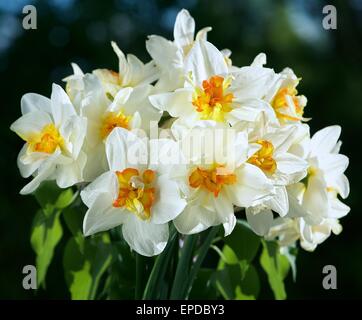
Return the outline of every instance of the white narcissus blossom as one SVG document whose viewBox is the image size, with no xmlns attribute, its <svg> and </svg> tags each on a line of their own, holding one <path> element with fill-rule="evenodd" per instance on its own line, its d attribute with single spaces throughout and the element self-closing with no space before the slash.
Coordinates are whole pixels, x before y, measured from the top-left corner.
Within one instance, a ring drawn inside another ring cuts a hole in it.
<svg viewBox="0 0 362 320">
<path fill-rule="evenodd" d="M 281 125 L 289 124 L 293 124 L 297 123 L 301 121 L 307 121 L 311 119 L 307 118 L 304 118 L 304 109 L 307 103 L 307 98 L 303 95 L 298 95 L 298 92 L 296 88 L 299 83 L 300 79 L 294 74 L 293 70 L 289 68 L 285 68 L 279 75 L 272 84 L 269 91 L 265 96 L 265 100 L 269 102 L 274 110 L 275 114 L 279 121 Z"/>
<path fill-rule="evenodd" d="M 286 220 L 279 220 L 272 229 L 270 236 L 281 236 L 289 228 L 281 227 L 287 223 L 295 229 L 299 235 L 302 247 L 307 250 L 312 251 L 332 233 L 339 234 L 342 229 L 338 220 L 348 214 L 350 208 L 339 200 L 338 195 L 345 199 L 349 193 L 349 183 L 344 173 L 348 165 L 348 159 L 346 156 L 339 154 L 340 142 L 338 142 L 341 130 L 339 126 L 331 126 L 323 129 L 314 134 L 309 144 L 306 160 L 308 163 L 308 173 L 305 179 L 288 187 L 288 193 L 290 205 L 290 209 Z M 289 222 L 292 219 L 294 223 Z M 283 232 L 279 231 L 282 228 Z"/>
<path fill-rule="evenodd" d="M 177 15 L 174 27 L 174 41 L 170 41 L 160 36 L 154 35 L 150 36 L 146 42 L 146 46 L 147 50 L 157 65 L 161 72 L 160 79 L 156 86 L 156 91 L 172 91 L 182 86 L 185 80 L 185 75 L 184 66 L 185 60 L 194 44 L 197 40 L 201 39 L 206 40 L 207 32 L 212 29 L 209 27 L 204 28 L 198 32 L 195 39 L 195 22 L 188 11 L 183 8 Z M 231 54 L 227 51 L 228 56 Z"/>
<path fill-rule="evenodd" d="M 22 97 L 21 104 L 22 117 L 21 117 L 11 125 L 11 129 L 15 132 L 26 142 L 19 154 L 18 159 L 18 165 L 22 176 L 27 177 L 34 176 L 33 180 L 24 187 L 20 192 L 22 194 L 27 194 L 35 191 L 41 182 L 45 180 L 56 180 L 59 187 L 66 188 L 83 181 L 83 171 L 86 161 L 86 156 L 82 150 L 84 139 L 86 133 L 87 121 L 85 118 L 78 116 L 68 96 L 60 86 L 53 84 L 52 91 L 50 99 L 40 95 L 32 93 L 27 94 Z"/>
<path fill-rule="evenodd" d="M 151 61 L 145 64 L 134 55 L 130 54 L 126 56 L 120 49 L 115 42 L 111 42 L 112 47 L 118 58 L 119 62 L 119 68 L 118 72 L 107 69 L 99 69 L 93 70 L 92 74 L 96 75 L 103 87 L 105 95 L 112 100 L 117 95 L 118 91 L 122 88 L 130 87 L 134 88 L 140 86 L 146 86 L 157 80 L 159 76 L 159 73 L 153 61 Z M 67 83 L 66 90 L 72 101 L 77 107 L 80 103 L 83 96 L 84 98 L 84 90 L 87 90 L 86 84 L 83 80 L 84 74 L 80 68 L 74 63 L 72 63 L 73 74 L 62 80 Z"/>
<path fill-rule="evenodd" d="M 246 214 L 248 222 L 254 231 L 259 235 L 264 235 L 268 233 L 273 221 L 273 211 L 283 217 L 289 212 L 289 204 L 286 186 L 297 182 L 306 176 L 308 164 L 305 160 L 287 151 L 293 143 L 295 130 L 297 129 L 293 126 L 289 126 L 284 128 L 272 129 L 264 128 L 259 128 L 262 130 L 255 130 L 259 133 L 249 138 L 252 148 L 255 152 L 249 157 L 248 162 L 260 168 L 267 175 L 274 187 L 274 196 L 266 200 L 259 203 L 255 206 L 246 208 Z M 263 129 L 267 132 L 263 132 Z"/>
<path fill-rule="evenodd" d="M 165 248 L 169 235 L 168 222 L 175 218 L 184 208 L 186 204 L 185 200 L 181 198 L 181 194 L 177 182 L 172 178 L 173 171 L 183 172 L 179 165 L 176 170 L 171 162 L 160 161 L 153 163 L 149 160 L 153 147 L 165 160 L 165 154 L 169 153 L 173 155 L 177 154 L 178 146 L 174 141 L 167 139 L 153 140 L 141 139 L 131 132 L 122 128 L 115 128 L 106 140 L 106 152 L 110 170 L 100 176 L 81 192 L 82 199 L 88 208 L 83 224 L 83 231 L 86 236 L 121 225 L 124 238 L 132 249 L 145 256 L 151 256 L 159 254 Z"/>
<path fill-rule="evenodd" d="M 256 120 L 262 111 L 268 112 L 270 107 L 266 102 L 262 100 L 258 91 L 250 95 L 245 95 L 248 91 L 240 90 L 237 74 L 229 72 L 229 69 L 221 52 L 209 42 L 202 40 L 198 40 L 193 46 L 185 62 L 185 71 L 189 75 L 183 87 L 178 89 L 173 92 L 156 94 L 150 96 L 151 103 L 157 108 L 170 114 L 189 126 L 193 123 L 202 120 L 209 120 L 233 125 L 241 121 L 252 122 Z M 253 69 L 248 70 L 252 73 Z"/>
<path fill-rule="evenodd" d="M 271 183 L 261 169 L 247 162 L 248 156 L 248 141 L 245 133 L 239 133 L 234 137 L 228 135 L 227 128 L 223 128 L 211 123 L 201 122 L 188 133 L 182 137 L 183 152 L 189 161 L 187 171 L 182 183 L 187 202 L 186 209 L 173 221 L 179 233 L 191 234 L 200 232 L 212 226 L 223 224 L 227 235 L 232 232 L 235 225 L 234 205 L 241 207 L 248 207 L 262 199 L 270 196 L 273 188 Z M 183 141 L 192 141 L 190 145 Z"/>
<path fill-rule="evenodd" d="M 148 97 L 152 89 L 151 85 L 141 85 L 134 88 L 128 87 L 119 90 L 111 102 L 104 93 L 104 88 L 100 83 L 96 76 L 91 74 L 87 74 L 83 77 L 84 87 L 84 97 L 81 103 L 80 114 L 88 119 L 88 126 L 84 151 L 86 152 L 88 160 L 85 168 L 84 177 L 86 181 L 92 181 L 100 174 L 107 170 L 107 165 L 104 142 L 113 129 L 117 127 L 121 127 L 128 130 L 141 129 L 148 133 L 151 121 L 157 123 L 161 117 L 161 112 L 152 106 L 149 101 Z"/>
</svg>

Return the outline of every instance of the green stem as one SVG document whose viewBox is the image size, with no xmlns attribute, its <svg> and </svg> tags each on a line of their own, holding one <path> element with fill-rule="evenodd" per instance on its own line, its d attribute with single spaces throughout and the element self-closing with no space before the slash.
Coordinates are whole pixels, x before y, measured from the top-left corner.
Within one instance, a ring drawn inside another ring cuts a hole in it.
<svg viewBox="0 0 362 320">
<path fill-rule="evenodd" d="M 143 288 L 145 267 L 145 258 L 141 255 L 136 253 L 136 284 L 135 295 L 135 299 L 138 300 L 142 299 Z"/>
<path fill-rule="evenodd" d="M 202 245 L 199 250 L 196 261 L 195 262 L 191 269 L 186 286 L 186 290 L 183 297 L 180 298 L 186 299 L 188 297 L 192 287 L 194 281 L 201 266 L 212 243 L 214 238 L 220 230 L 220 226 L 214 226 L 216 227 L 212 227 Z"/>
<path fill-rule="evenodd" d="M 159 293 L 162 292 L 161 288 L 165 274 L 168 268 L 172 255 L 173 249 L 177 242 L 177 232 L 173 225 L 171 225 L 170 232 L 170 239 L 164 251 L 157 257 L 146 285 L 143 295 L 143 299 L 159 299 Z"/>
<path fill-rule="evenodd" d="M 185 291 L 187 283 L 186 279 L 188 276 L 190 270 L 190 266 L 192 262 L 193 252 L 194 247 L 197 241 L 198 235 L 190 235 L 185 237 L 184 245 L 181 250 L 181 255 L 177 267 L 175 277 L 170 296 L 170 299 L 179 299 L 182 297 L 182 293 Z"/>
</svg>

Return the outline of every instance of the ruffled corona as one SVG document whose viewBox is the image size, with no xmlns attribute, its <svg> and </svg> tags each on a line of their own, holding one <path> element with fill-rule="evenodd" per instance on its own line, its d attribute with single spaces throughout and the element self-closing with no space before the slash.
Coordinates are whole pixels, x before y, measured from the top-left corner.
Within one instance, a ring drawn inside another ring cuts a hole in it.
<svg viewBox="0 0 362 320">
<path fill-rule="evenodd" d="M 203 169 L 199 167 L 193 170 L 189 177 L 189 185 L 193 188 L 198 188 L 200 187 L 208 191 L 213 193 L 216 198 L 224 185 L 231 185 L 236 183 L 236 175 L 227 171 L 224 166 L 216 164 L 209 169 Z"/>
<path fill-rule="evenodd" d="M 253 155 L 249 158 L 248 162 L 258 167 L 264 171 L 266 173 L 270 174 L 274 174 L 277 168 L 277 166 L 276 162 L 273 157 L 274 149 L 274 147 L 272 143 L 268 141 L 264 140 L 258 140 L 257 143 L 261 145 L 261 148 Z"/>
<path fill-rule="evenodd" d="M 33 137 L 28 141 L 29 145 L 29 150 L 33 152 L 42 152 L 50 154 L 52 153 L 59 147 L 61 148 L 64 143 L 64 141 L 54 124 L 49 124 L 44 126 L 41 132 Z"/>
<path fill-rule="evenodd" d="M 156 175 L 155 171 L 148 169 L 144 171 L 141 176 L 137 169 L 131 168 L 124 169 L 126 170 L 116 172 L 119 185 L 119 191 L 117 199 L 113 203 L 113 207 L 124 207 L 135 214 L 143 220 L 148 220 L 151 216 L 151 208 L 155 199 L 155 188 L 151 186 L 155 179 Z"/>
<path fill-rule="evenodd" d="M 104 118 L 100 131 L 101 138 L 104 139 L 111 133 L 113 129 L 117 127 L 121 127 L 127 129 L 129 129 L 129 123 L 132 117 L 130 116 L 126 116 L 121 110 L 117 113 L 113 112 L 109 112 Z"/>
<path fill-rule="evenodd" d="M 224 115 L 232 110 L 231 105 L 233 98 L 234 97 L 232 93 L 227 93 L 225 92 L 230 85 L 230 79 L 225 79 L 220 76 L 213 76 L 208 80 L 204 80 L 202 83 L 202 88 L 196 88 L 192 103 L 195 107 L 196 111 L 200 113 L 200 118 L 203 120 L 213 120 L 219 122 L 224 122 Z"/>
</svg>

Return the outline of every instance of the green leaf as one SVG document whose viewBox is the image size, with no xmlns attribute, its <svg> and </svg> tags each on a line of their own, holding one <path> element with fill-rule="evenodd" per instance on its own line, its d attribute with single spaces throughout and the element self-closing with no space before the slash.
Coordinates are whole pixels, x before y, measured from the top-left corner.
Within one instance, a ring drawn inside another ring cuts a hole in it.
<svg viewBox="0 0 362 320">
<path fill-rule="evenodd" d="M 38 283 L 38 287 L 44 283 L 47 271 L 53 257 L 55 248 L 62 236 L 63 232 L 59 218 L 62 210 L 71 204 L 77 196 L 71 189 L 63 190 L 59 189 L 54 182 L 47 181 L 42 183 L 35 193 L 35 196 L 42 208 L 34 217 L 30 240 L 32 247 L 36 254 L 36 263 L 38 275 L 37 279 Z"/>
<path fill-rule="evenodd" d="M 234 251 L 229 246 L 225 245 L 220 255 L 221 258 L 218 265 L 218 270 L 215 275 L 216 279 L 215 283 L 218 290 L 225 299 L 247 300 L 256 299 L 259 293 L 260 289 L 259 279 L 255 269 L 248 261 L 244 260 L 239 261 Z"/>
<path fill-rule="evenodd" d="M 215 276 L 215 281 L 216 287 L 223 297 L 225 299 L 230 300 L 235 299 L 235 296 L 237 288 L 240 283 L 242 276 L 240 265 L 236 264 L 237 265 L 225 265 L 223 269 L 216 271 Z"/>
<path fill-rule="evenodd" d="M 74 237 L 69 240 L 65 248 L 63 260 L 66 281 L 71 294 L 71 298 L 76 300 L 95 299 L 100 279 L 110 264 L 111 260 L 111 247 L 108 234 L 104 233 L 91 238 L 84 239 L 84 251 L 82 252 L 81 248 Z"/>
<path fill-rule="evenodd" d="M 63 209 L 66 208 L 72 204 L 75 199 L 78 195 L 78 192 L 74 193 L 72 189 L 70 188 L 69 188 L 60 193 L 55 203 L 55 208 L 59 209 Z"/>
<path fill-rule="evenodd" d="M 44 282 L 47 270 L 50 264 L 54 254 L 54 249 L 60 240 L 62 236 L 62 228 L 59 219 L 60 211 L 56 211 L 46 214 L 43 210 L 39 210 L 34 218 L 31 236 L 31 243 L 32 247 L 36 254 L 37 281 L 39 286 Z"/>
<path fill-rule="evenodd" d="M 233 231 L 230 235 L 225 238 L 225 242 L 235 253 L 239 260 L 245 260 L 250 263 L 254 258 L 259 248 L 260 244 L 260 239 L 250 228 L 244 221 L 238 220 Z"/>
<path fill-rule="evenodd" d="M 240 285 L 236 287 L 236 292 L 235 299 L 238 300 L 254 300 L 258 297 L 260 290 L 260 282 L 259 277 L 255 268 L 253 265 L 249 265 L 244 277 L 241 281 Z"/>
<path fill-rule="evenodd" d="M 84 213 L 81 207 L 75 207 L 77 208 L 69 207 L 65 209 L 64 209 L 62 215 L 64 219 L 65 223 L 77 242 L 80 247 L 81 245 L 81 250 L 83 253 L 83 247 L 84 238 L 82 230 L 83 219 L 84 217 Z"/>
<path fill-rule="evenodd" d="M 274 295 L 277 300 L 282 300 L 287 298 L 284 285 L 283 281 L 287 274 L 289 269 L 289 265 L 288 261 L 286 257 L 281 255 L 279 251 L 279 245 L 275 242 L 269 242 L 263 241 L 263 251 L 260 258 L 260 262 L 262 267 L 266 273 L 268 278 L 269 283 Z"/>
</svg>

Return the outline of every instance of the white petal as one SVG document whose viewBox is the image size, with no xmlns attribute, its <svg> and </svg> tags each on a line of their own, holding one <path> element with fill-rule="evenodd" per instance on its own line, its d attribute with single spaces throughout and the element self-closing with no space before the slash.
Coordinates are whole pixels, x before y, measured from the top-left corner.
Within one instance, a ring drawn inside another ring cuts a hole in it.
<svg viewBox="0 0 362 320">
<path fill-rule="evenodd" d="M 27 194 L 34 192 L 39 186 L 41 182 L 48 179 L 54 172 L 55 171 L 57 158 L 59 157 L 60 153 L 59 148 L 57 151 L 50 156 L 47 160 L 42 163 L 38 170 L 37 175 L 33 178 L 34 179 L 21 189 L 20 194 L 24 195 Z"/>
<path fill-rule="evenodd" d="M 274 196 L 269 200 L 267 202 L 268 206 L 274 211 L 278 213 L 281 217 L 283 217 L 287 214 L 289 210 L 289 206 L 288 195 L 285 187 L 275 187 L 274 192 L 275 192 L 275 196 Z"/>
<path fill-rule="evenodd" d="M 193 43 L 194 38 L 195 26 L 195 22 L 188 11 L 186 9 L 182 9 L 177 15 L 174 27 L 174 39 L 176 44 L 182 48 L 189 45 Z"/>
<path fill-rule="evenodd" d="M 310 219 L 310 221 L 316 223 L 320 222 L 322 217 L 327 217 L 328 207 L 328 202 L 327 187 L 324 182 L 320 177 L 316 176 L 317 177 L 310 177 L 308 180 L 308 186 L 304 194 L 302 205 L 307 211 L 310 215 L 304 219 Z"/>
<path fill-rule="evenodd" d="M 51 104 L 52 114 L 54 118 L 54 123 L 58 126 L 62 123 L 66 121 L 70 116 L 76 115 L 76 112 L 68 96 L 64 90 L 58 85 L 57 84 L 53 84 L 52 88 L 51 99 Z"/>
<path fill-rule="evenodd" d="M 203 80 L 206 80 L 215 75 L 223 75 L 228 73 L 228 68 L 223 55 L 216 47 L 209 42 L 201 40 L 196 41 L 189 54 L 185 62 L 185 72 L 187 73 L 191 71 L 194 83 L 200 86 Z"/>
<path fill-rule="evenodd" d="M 41 164 L 46 158 L 42 152 L 41 156 L 36 159 L 35 161 L 27 162 L 24 163 L 24 158 L 28 157 L 27 156 L 26 153 L 28 148 L 28 144 L 26 142 L 22 148 L 17 158 L 17 164 L 20 171 L 21 176 L 25 178 L 29 177 L 30 176 L 38 169 Z M 40 155 L 40 153 L 36 153 L 38 154 Z"/>
<path fill-rule="evenodd" d="M 225 232 L 224 236 L 226 237 L 226 236 L 230 235 L 234 228 L 236 224 L 236 216 L 234 214 L 230 214 L 232 215 L 229 215 L 227 222 L 223 223 L 224 230 Z"/>
<path fill-rule="evenodd" d="M 308 164 L 307 162 L 299 157 L 296 156 L 289 153 L 282 153 L 284 154 L 279 154 L 275 156 L 275 159 L 277 163 L 277 169 L 281 172 L 285 174 L 292 174 L 300 172 L 306 171 Z"/>
<path fill-rule="evenodd" d="M 80 152 L 77 159 L 70 164 L 64 165 L 58 165 L 56 173 L 57 177 L 56 178 L 57 185 L 61 188 L 67 188 L 77 183 L 83 182 L 83 172 L 87 159 L 85 152 Z"/>
<path fill-rule="evenodd" d="M 41 95 L 34 93 L 28 93 L 24 95 L 23 95 L 21 99 L 21 111 L 23 115 L 30 112 L 37 111 L 42 111 L 50 114 L 51 110 L 50 99 Z"/>
<path fill-rule="evenodd" d="M 168 240 L 169 234 L 168 224 L 154 224 L 150 222 L 142 220 L 133 215 L 126 222 L 122 227 L 122 231 L 124 238 L 133 250 L 142 255 L 147 256 L 152 256 L 160 254 L 166 246 Z"/>
<path fill-rule="evenodd" d="M 319 131 L 314 134 L 311 140 L 310 149 L 310 154 L 311 156 L 315 156 L 319 154 L 328 153 L 332 151 L 336 144 L 338 140 L 341 133 L 341 127 L 336 125 L 334 126 L 330 126 L 323 129 Z"/>
<path fill-rule="evenodd" d="M 326 154 L 324 155 L 319 157 L 318 162 L 319 163 L 322 170 L 328 175 L 338 176 L 343 174 L 347 167 L 348 167 L 349 161 L 348 157 L 344 155 L 338 154 Z"/>
<path fill-rule="evenodd" d="M 114 172 L 109 171 L 102 174 L 85 188 L 81 192 L 81 196 L 82 200 L 88 208 L 92 206 L 96 198 L 102 193 L 106 193 L 110 195 L 113 200 L 117 198 L 118 194 L 118 185 L 117 178 Z"/>
<path fill-rule="evenodd" d="M 27 113 L 18 119 L 11 125 L 10 129 L 19 135 L 23 140 L 27 140 L 31 139 L 34 135 L 39 134 L 45 126 L 52 123 L 52 120 L 49 114 L 42 111 L 36 111 Z"/>
<path fill-rule="evenodd" d="M 175 181 L 172 181 L 168 175 L 163 175 L 157 178 L 156 188 L 157 196 L 156 201 L 151 209 L 152 218 L 151 219 L 151 223 L 160 224 L 166 223 L 172 220 L 180 214 L 187 204 L 185 200 L 181 198 L 179 187 Z"/>
<path fill-rule="evenodd" d="M 115 227 L 123 223 L 129 219 L 131 214 L 124 210 L 112 206 L 113 200 L 111 194 L 105 193 L 101 193 L 93 202 L 91 206 L 88 210 L 84 218 L 83 223 L 83 232 L 85 236 L 88 236 L 98 232 L 105 231 Z"/>
<path fill-rule="evenodd" d="M 130 87 L 126 87 L 119 90 L 113 101 L 110 106 L 109 105 L 108 111 L 114 112 L 120 110 L 122 107 L 128 100 L 133 90 L 134 89 Z"/>
<path fill-rule="evenodd" d="M 247 220 L 249 224 L 253 230 L 257 235 L 262 236 L 266 235 L 271 227 L 273 222 L 273 214 L 271 210 L 264 210 L 257 212 L 259 213 L 254 214 L 252 208 L 246 208 L 246 214 Z"/>
<path fill-rule="evenodd" d="M 82 148 L 87 131 L 87 119 L 83 117 L 75 116 L 70 116 L 66 121 L 62 123 L 61 127 L 59 129 L 61 135 L 65 141 L 66 146 L 67 150 L 71 153 L 71 155 L 75 160 L 78 156 Z"/>
<path fill-rule="evenodd" d="M 343 203 L 337 198 L 336 198 L 332 200 L 331 201 L 331 207 L 328 213 L 328 216 L 332 218 L 339 219 L 345 216 L 349 213 L 350 209 L 348 206 Z"/>
<path fill-rule="evenodd" d="M 174 224 L 176 228 L 180 233 L 185 234 L 193 234 L 201 232 L 205 230 L 211 226 L 219 224 L 217 221 L 216 212 L 208 210 L 204 207 L 200 205 L 196 205 L 192 204 L 187 205 L 183 212 L 174 220 Z"/>
<path fill-rule="evenodd" d="M 114 129 L 108 137 L 106 141 L 106 153 L 109 167 L 111 171 L 121 171 L 129 167 L 136 167 L 142 164 L 146 164 L 148 159 L 147 146 L 143 141 L 134 134 L 128 130 L 119 127 Z"/>
<path fill-rule="evenodd" d="M 336 180 L 336 188 L 340 194 L 343 199 L 347 198 L 349 194 L 350 190 L 349 182 L 347 177 L 345 176 L 347 175 L 341 174 Z"/>
<path fill-rule="evenodd" d="M 237 180 L 235 184 L 225 187 L 227 189 L 229 198 L 233 201 L 234 204 L 240 207 L 247 207 L 252 206 L 254 202 L 262 199 L 271 194 L 272 186 L 269 180 L 261 170 L 257 167 L 247 163 L 242 166 L 235 171 L 237 176 Z"/>
<path fill-rule="evenodd" d="M 169 41 L 159 36 L 153 35 L 148 38 L 146 42 L 146 46 L 147 50 L 153 59 L 157 64 L 160 67 L 165 71 L 176 68 L 181 68 L 183 64 L 183 57 L 176 44 L 171 41 Z"/>
<path fill-rule="evenodd" d="M 159 94 L 150 96 L 149 100 L 154 107 L 162 111 L 167 111 L 171 116 L 176 117 L 186 117 L 193 114 L 195 112 L 195 108 L 193 106 L 191 101 L 192 99 L 192 92 L 189 90 L 176 90 L 176 92 Z"/>
</svg>

